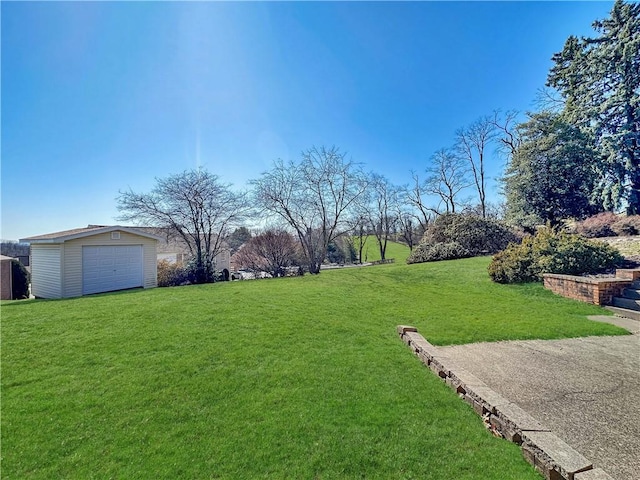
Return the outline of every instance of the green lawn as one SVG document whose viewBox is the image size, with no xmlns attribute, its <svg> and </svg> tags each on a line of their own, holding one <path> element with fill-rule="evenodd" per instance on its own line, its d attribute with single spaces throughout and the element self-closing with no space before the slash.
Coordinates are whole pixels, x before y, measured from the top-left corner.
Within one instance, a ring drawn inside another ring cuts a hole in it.
<svg viewBox="0 0 640 480">
<path fill-rule="evenodd" d="M 540 479 L 513 444 L 491 437 L 475 413 L 415 358 L 395 334 L 396 324 L 413 324 L 434 344 L 522 338 L 543 338 L 626 333 L 616 327 L 586 320 L 586 316 L 603 310 L 554 296 L 537 285 L 503 286 L 490 283 L 486 274 L 487 258 L 406 266 L 401 264 L 330 271 L 314 276 L 126 292 L 59 301 L 27 301 L 2 304 L 2 479 L 203 478 L 319 478 Z"/>
<path fill-rule="evenodd" d="M 405 244 L 389 241 L 386 248 L 385 257 L 388 259 L 394 259 L 396 263 L 405 263 L 410 253 L 409 247 Z M 363 262 L 365 261 L 370 262 L 379 261 L 381 258 L 377 241 L 375 236 L 368 235 L 363 250 Z"/>
</svg>

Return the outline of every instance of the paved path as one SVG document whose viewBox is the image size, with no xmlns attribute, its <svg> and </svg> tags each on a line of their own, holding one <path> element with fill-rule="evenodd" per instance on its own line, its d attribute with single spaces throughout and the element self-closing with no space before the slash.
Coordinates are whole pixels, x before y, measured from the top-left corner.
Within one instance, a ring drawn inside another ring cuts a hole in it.
<svg viewBox="0 0 640 480">
<path fill-rule="evenodd" d="M 614 478 L 621 480 L 640 480 L 640 335 L 611 337 L 593 337 L 559 340 L 514 341 L 493 343 L 483 343 L 437 348 L 456 363 L 477 377 L 502 396 L 518 405 L 535 418 L 543 422 L 560 438 Z"/>
</svg>

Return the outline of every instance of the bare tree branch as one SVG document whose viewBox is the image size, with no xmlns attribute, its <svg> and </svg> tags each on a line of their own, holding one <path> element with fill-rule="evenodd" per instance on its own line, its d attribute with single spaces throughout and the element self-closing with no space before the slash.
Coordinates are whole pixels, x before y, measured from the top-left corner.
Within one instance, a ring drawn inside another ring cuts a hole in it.
<svg viewBox="0 0 640 480">
<path fill-rule="evenodd" d="M 416 211 L 413 214 L 420 226 L 422 231 L 426 231 L 433 218 L 441 213 L 438 207 L 434 208 L 427 205 L 423 198 L 427 193 L 424 183 L 420 181 L 419 175 L 412 171 L 413 184 L 409 187 L 405 187 L 404 192 L 406 202 Z"/>
<path fill-rule="evenodd" d="M 456 213 L 457 199 L 460 193 L 467 188 L 472 185 L 467 176 L 466 161 L 450 149 L 440 149 L 431 156 L 431 165 L 426 171 L 428 175 L 425 181 L 424 186 L 426 193 L 438 196 L 445 205 L 446 213 Z"/>
<path fill-rule="evenodd" d="M 363 194 L 366 187 L 366 180 L 358 165 L 345 158 L 338 148 L 313 147 L 303 153 L 300 163 L 276 161 L 271 170 L 262 174 L 261 178 L 252 181 L 256 203 L 267 212 L 282 217 L 295 232 L 306 255 L 310 273 L 319 273 L 321 264 L 326 256 L 329 243 L 337 237 L 350 209 L 354 208 L 356 199 Z"/>
<path fill-rule="evenodd" d="M 214 273 L 213 260 L 221 250 L 223 241 L 231 226 L 241 224 L 250 210 L 246 194 L 232 191 L 230 185 L 221 183 L 219 177 L 201 169 L 185 172 L 156 180 L 156 184 L 150 193 L 136 193 L 131 190 L 120 193 L 117 199 L 120 220 L 133 222 L 136 224 L 166 229 L 182 239 L 195 259 L 197 281 L 201 282 L 212 281 Z"/>
<path fill-rule="evenodd" d="M 495 128 L 490 117 L 484 117 L 480 118 L 467 127 L 459 129 L 456 133 L 456 148 L 459 154 L 469 162 L 478 196 L 483 218 L 486 218 L 486 192 L 485 151 L 490 142 L 495 138 Z"/>
</svg>

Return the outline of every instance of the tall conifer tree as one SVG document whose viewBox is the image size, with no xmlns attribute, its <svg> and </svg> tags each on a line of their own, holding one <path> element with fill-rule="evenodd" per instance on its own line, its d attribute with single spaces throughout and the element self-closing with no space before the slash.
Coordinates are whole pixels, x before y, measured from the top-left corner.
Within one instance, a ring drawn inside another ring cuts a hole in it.
<svg viewBox="0 0 640 480">
<path fill-rule="evenodd" d="M 617 208 L 626 199 L 628 214 L 640 214 L 640 3 L 627 3 L 617 0 L 608 19 L 594 22 L 593 27 L 599 35 L 593 38 L 568 38 L 562 51 L 553 56 L 554 64 L 548 76 L 548 85 L 557 89 L 565 99 L 565 109 L 564 114 L 569 122 L 579 127 L 582 132 L 591 137 L 604 162 L 598 192 L 604 207 L 608 209 Z"/>
</svg>

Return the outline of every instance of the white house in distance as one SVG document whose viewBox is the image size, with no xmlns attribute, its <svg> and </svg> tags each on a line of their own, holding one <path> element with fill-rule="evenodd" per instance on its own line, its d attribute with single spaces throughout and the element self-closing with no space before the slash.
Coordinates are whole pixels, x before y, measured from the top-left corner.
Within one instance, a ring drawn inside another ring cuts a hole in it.
<svg viewBox="0 0 640 480">
<path fill-rule="evenodd" d="M 193 256 L 184 240 L 172 230 L 167 228 L 151 227 L 132 227 L 140 231 L 152 234 L 158 237 L 159 241 L 157 247 L 157 261 L 166 261 L 173 264 L 184 264 Z M 230 263 L 231 257 L 231 253 L 228 244 L 222 241 L 218 252 L 213 259 L 216 272 L 230 271 L 231 267 Z"/>
<path fill-rule="evenodd" d="M 158 245 L 158 261 L 164 260 L 170 263 L 177 263 L 182 264 L 188 261 L 192 257 L 186 244 L 183 239 L 173 234 L 167 234 L 156 229 L 155 234 L 163 238 Z M 221 272 L 226 269 L 228 272 L 230 269 L 230 250 L 226 242 L 223 242 L 219 251 L 213 259 L 216 271 Z"/>
<path fill-rule="evenodd" d="M 19 241 L 31 244 L 31 294 L 40 298 L 64 298 L 139 287 L 152 288 L 157 286 L 157 245 L 163 238 L 136 228 L 119 226 L 90 226 L 85 228 L 81 228 L 26 238 Z"/>
</svg>

